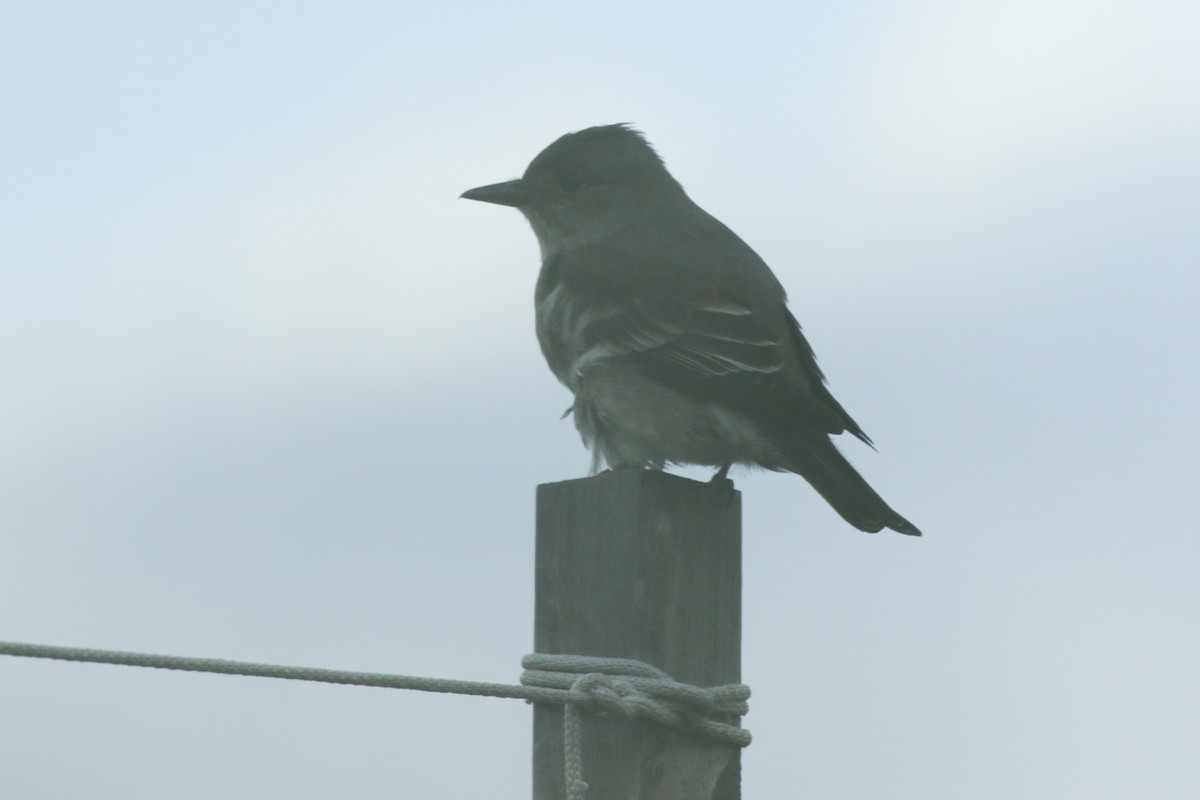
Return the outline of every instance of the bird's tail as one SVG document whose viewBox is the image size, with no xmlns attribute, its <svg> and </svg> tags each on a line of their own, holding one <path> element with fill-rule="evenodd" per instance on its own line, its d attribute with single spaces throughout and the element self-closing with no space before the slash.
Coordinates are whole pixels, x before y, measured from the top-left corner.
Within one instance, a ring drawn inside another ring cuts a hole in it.
<svg viewBox="0 0 1200 800">
<path fill-rule="evenodd" d="M 920 530 L 892 509 L 887 504 L 849 463 L 830 439 L 823 435 L 795 437 L 792 447 L 787 448 L 787 468 L 805 478 L 845 520 L 861 530 L 874 533 L 886 527 L 907 535 L 921 536 Z"/>
</svg>

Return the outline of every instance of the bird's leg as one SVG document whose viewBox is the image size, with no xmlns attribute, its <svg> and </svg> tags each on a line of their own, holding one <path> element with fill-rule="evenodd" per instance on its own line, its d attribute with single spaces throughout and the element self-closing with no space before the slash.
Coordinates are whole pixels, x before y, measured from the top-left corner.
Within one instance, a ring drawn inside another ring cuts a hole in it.
<svg viewBox="0 0 1200 800">
<path fill-rule="evenodd" d="M 732 461 L 723 464 L 709 481 L 709 485 L 712 486 L 722 500 L 725 505 L 731 502 L 736 495 L 733 481 L 728 478 L 728 473 L 732 465 Z"/>
</svg>

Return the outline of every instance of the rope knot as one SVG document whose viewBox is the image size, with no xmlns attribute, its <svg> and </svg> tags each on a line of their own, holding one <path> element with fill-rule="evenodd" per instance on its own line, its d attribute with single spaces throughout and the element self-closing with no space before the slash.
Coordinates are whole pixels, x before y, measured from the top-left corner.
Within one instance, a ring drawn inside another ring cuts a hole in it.
<svg viewBox="0 0 1200 800">
<path fill-rule="evenodd" d="M 749 687 L 739 684 L 703 688 L 677 682 L 663 671 L 638 660 L 569 655 L 529 654 L 521 661 L 526 670 L 521 679 L 522 684 L 565 690 L 571 694 L 566 702 L 594 713 L 617 713 L 628 718 L 645 719 L 743 747 L 750 743 L 750 733 L 736 724 L 736 719 L 748 712 Z"/>
<path fill-rule="evenodd" d="M 617 712 L 628 718 L 642 717 L 652 719 L 666 725 L 683 726 L 684 720 L 679 709 L 674 707 L 667 697 L 665 702 L 660 702 L 626 678 L 600 673 L 587 673 L 575 680 L 570 689 L 575 698 L 573 702 L 593 712 Z"/>
</svg>

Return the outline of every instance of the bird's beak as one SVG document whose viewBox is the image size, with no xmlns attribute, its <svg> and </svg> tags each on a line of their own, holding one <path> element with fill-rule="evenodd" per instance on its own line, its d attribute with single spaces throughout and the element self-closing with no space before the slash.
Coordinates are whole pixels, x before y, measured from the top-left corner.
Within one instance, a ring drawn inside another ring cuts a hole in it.
<svg viewBox="0 0 1200 800">
<path fill-rule="evenodd" d="M 461 195 L 462 198 L 502 205 L 514 207 L 519 207 L 523 205 L 526 198 L 526 192 L 520 179 L 483 186 L 468 190 Z"/>
</svg>

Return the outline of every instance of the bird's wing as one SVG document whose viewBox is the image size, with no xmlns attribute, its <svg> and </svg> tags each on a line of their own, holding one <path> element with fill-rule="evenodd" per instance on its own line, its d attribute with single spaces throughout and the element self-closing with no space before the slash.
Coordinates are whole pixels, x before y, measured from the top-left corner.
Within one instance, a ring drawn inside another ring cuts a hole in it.
<svg viewBox="0 0 1200 800">
<path fill-rule="evenodd" d="M 789 428 L 802 418 L 813 429 L 833 434 L 848 431 L 869 443 L 864 433 L 826 388 L 812 350 L 787 306 L 784 292 L 768 268 L 748 246 L 713 219 L 702 247 L 684 248 L 701 254 L 699 263 L 682 262 L 677 246 L 658 246 L 650 256 L 620 240 L 559 253 L 543 264 L 536 295 L 539 339 L 550 366 L 562 381 L 572 387 L 595 365 L 617 356 L 638 360 L 652 379 L 675 389 L 704 396 L 782 428 Z"/>
<path fill-rule="evenodd" d="M 639 354 L 706 378 L 748 373 L 777 373 L 786 364 L 783 324 L 770 325 L 753 302 L 710 282 L 691 280 L 684 270 L 673 270 L 677 274 L 662 276 L 659 269 L 620 253 L 614 254 L 595 247 L 560 255 L 544 264 L 536 295 L 539 338 L 551 367 L 563 382 L 570 386 L 597 364 L 614 357 Z M 623 270 L 604 269 L 614 264 L 623 265 Z"/>
<path fill-rule="evenodd" d="M 702 297 L 641 297 L 599 308 L 579 320 L 580 354 L 572 367 L 580 375 L 599 361 L 622 356 L 642 359 L 651 378 L 677 389 L 707 396 L 732 408 L 743 410 L 759 420 L 772 420 L 787 428 L 800 416 L 827 433 L 850 432 L 869 443 L 865 435 L 825 387 L 812 351 L 791 314 L 785 308 L 755 309 L 746 300 L 725 292 Z M 769 318 L 772 311 L 783 319 Z"/>
<path fill-rule="evenodd" d="M 776 373 L 784 367 L 784 360 L 780 337 L 759 321 L 749 306 L 730 297 L 718 297 L 695 303 L 686 298 L 664 299 L 635 298 L 628 302 L 608 307 L 592 315 L 580 332 L 585 351 L 576 369 L 586 368 L 593 360 L 634 353 L 643 353 L 666 364 L 710 378 L 745 373 Z"/>
</svg>

